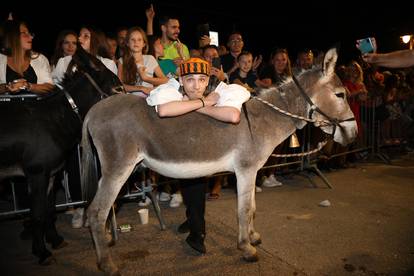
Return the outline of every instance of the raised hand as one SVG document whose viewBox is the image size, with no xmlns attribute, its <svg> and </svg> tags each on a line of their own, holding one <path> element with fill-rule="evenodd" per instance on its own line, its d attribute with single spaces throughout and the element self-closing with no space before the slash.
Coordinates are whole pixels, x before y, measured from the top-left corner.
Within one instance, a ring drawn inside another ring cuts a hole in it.
<svg viewBox="0 0 414 276">
<path fill-rule="evenodd" d="M 259 67 L 262 62 L 263 58 L 262 55 L 259 55 L 255 57 L 253 61 L 253 65 L 252 67 L 253 71 L 256 71 L 258 67 Z"/>
<path fill-rule="evenodd" d="M 205 46 L 210 45 L 211 41 L 210 37 L 208 35 L 204 35 L 200 38 L 199 43 L 200 48 L 203 48 Z"/>
<path fill-rule="evenodd" d="M 152 3 L 148 9 L 147 8 L 145 12 L 147 19 L 148 20 L 154 21 L 153 20 L 155 16 L 155 12 L 153 6 L 153 5 Z"/>
</svg>

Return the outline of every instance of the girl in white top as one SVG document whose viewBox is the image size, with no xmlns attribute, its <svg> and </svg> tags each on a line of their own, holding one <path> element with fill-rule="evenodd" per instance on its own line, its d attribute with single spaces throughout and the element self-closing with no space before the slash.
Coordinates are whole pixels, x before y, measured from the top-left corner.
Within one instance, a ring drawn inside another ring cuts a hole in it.
<svg viewBox="0 0 414 276">
<path fill-rule="evenodd" d="M 148 51 L 148 41 L 145 32 L 139 27 L 133 27 L 128 30 L 126 40 L 127 46 L 124 55 L 120 60 L 121 65 L 119 68 L 118 75 L 121 81 L 122 81 L 127 92 L 141 91 L 138 95 L 146 97 L 154 87 L 168 82 L 168 78 L 163 73 L 156 59 L 151 55 L 145 55 Z"/>
<path fill-rule="evenodd" d="M 116 65 L 114 61 L 109 58 L 108 46 L 107 43 L 106 38 L 103 32 L 93 29 L 89 27 L 84 27 L 80 29 L 79 38 L 79 42 L 83 49 L 89 53 L 95 56 L 110 70 L 115 74 L 117 74 L 118 70 Z M 52 73 L 52 77 L 55 83 L 59 84 L 63 79 L 64 75 L 71 60 L 73 56 L 67 56 L 60 59 L 57 64 Z"/>
<path fill-rule="evenodd" d="M 32 46 L 33 34 L 29 32 L 27 25 L 25 23 L 13 20 L 9 20 L 4 24 L 3 32 L 4 48 L 7 55 L 0 54 L 0 94 L 5 93 L 16 93 L 22 90 L 30 91 L 31 92 L 41 94 L 50 92 L 54 87 L 50 72 L 50 67 L 47 59 L 44 55 L 32 52 Z"/>
</svg>

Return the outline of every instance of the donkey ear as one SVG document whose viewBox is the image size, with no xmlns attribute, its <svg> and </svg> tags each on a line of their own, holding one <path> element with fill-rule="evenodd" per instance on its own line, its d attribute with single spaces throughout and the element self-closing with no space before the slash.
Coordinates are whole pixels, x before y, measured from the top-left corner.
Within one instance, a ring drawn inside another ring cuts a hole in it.
<svg viewBox="0 0 414 276">
<path fill-rule="evenodd" d="M 325 76 L 331 76 L 335 71 L 335 67 L 338 57 L 336 48 L 332 48 L 325 54 L 324 59 L 322 64 L 323 72 Z"/>
<path fill-rule="evenodd" d="M 89 59 L 88 54 L 81 46 L 78 42 L 76 53 L 72 56 L 72 59 L 77 66 L 78 67 L 84 69 L 88 63 Z"/>
<path fill-rule="evenodd" d="M 86 70 L 91 69 L 95 71 L 103 71 L 102 67 L 105 66 L 97 58 L 87 52 L 82 48 L 80 44 L 79 43 L 76 51 L 72 58 L 74 59 L 78 67 L 82 68 L 82 70 Z"/>
</svg>

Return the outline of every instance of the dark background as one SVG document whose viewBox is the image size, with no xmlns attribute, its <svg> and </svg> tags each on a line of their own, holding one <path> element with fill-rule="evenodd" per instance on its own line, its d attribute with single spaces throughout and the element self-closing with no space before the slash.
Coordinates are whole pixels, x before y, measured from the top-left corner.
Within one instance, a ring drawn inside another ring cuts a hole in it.
<svg viewBox="0 0 414 276">
<path fill-rule="evenodd" d="M 153 1 L 156 14 L 154 25 L 155 32 L 159 34 L 158 18 L 163 14 L 176 15 L 180 19 L 181 29 L 180 40 L 190 48 L 197 47 L 196 24 L 209 22 L 211 30 L 218 31 L 220 43 L 225 45 L 229 33 L 233 30 L 242 31 L 246 49 L 268 58 L 271 50 L 277 47 L 287 48 L 293 61 L 298 50 L 304 48 L 325 51 L 332 46 L 340 44 L 340 63 L 345 63 L 358 56 L 354 40 L 370 36 L 375 36 L 379 45 L 379 52 L 384 52 L 409 48 L 399 40 L 401 35 L 414 32 L 414 13 L 407 1 L 372 2 L 352 1 L 309 2 L 277 1 L 214 1 L 160 1 Z M 90 2 L 59 1 L 54 4 L 35 2 L 28 4 L 10 5 L 1 9 L 1 17 L 6 19 L 8 11 L 13 11 L 16 17 L 27 22 L 31 31 L 35 33 L 34 49 L 46 54 L 48 58 L 52 54 L 56 37 L 60 30 L 70 28 L 78 32 L 81 24 L 91 24 L 105 31 L 114 33 L 118 27 L 139 25 L 145 29 L 146 23 L 145 10 L 151 1 L 115 1 L 98 4 L 97 0 Z"/>
</svg>

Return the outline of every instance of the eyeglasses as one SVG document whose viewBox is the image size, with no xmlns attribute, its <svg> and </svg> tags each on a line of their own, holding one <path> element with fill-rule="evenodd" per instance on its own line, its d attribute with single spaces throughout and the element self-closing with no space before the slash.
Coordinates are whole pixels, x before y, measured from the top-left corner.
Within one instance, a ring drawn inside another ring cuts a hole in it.
<svg viewBox="0 0 414 276">
<path fill-rule="evenodd" d="M 241 39 L 233 39 L 235 40 L 230 40 L 230 43 L 233 44 L 239 43 L 243 43 L 243 40 Z"/>
<path fill-rule="evenodd" d="M 35 34 L 34 33 L 26 32 L 20 32 L 20 34 L 26 37 L 30 37 L 34 38 L 35 36 Z"/>
</svg>

